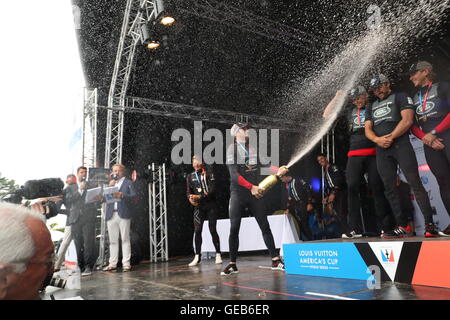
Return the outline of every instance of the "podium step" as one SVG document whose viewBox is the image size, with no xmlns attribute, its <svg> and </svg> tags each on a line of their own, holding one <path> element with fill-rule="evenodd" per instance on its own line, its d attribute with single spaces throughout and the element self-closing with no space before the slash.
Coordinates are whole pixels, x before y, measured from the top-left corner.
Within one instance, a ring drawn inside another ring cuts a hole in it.
<svg viewBox="0 0 450 320">
<path fill-rule="evenodd" d="M 450 241 L 446 238 L 429 239 L 421 237 L 414 237 L 387 241 L 379 238 L 335 239 L 287 244 L 283 245 L 286 274 L 292 274 L 347 279 L 366 280 L 368 287 L 379 285 L 381 281 L 389 281 L 410 284 L 450 288 Z"/>
</svg>

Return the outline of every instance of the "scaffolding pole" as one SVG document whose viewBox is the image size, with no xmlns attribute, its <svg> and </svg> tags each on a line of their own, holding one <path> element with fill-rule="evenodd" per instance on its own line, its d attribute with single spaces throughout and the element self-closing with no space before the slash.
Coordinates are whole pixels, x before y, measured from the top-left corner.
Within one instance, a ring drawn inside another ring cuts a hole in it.
<svg viewBox="0 0 450 320">
<path fill-rule="evenodd" d="M 81 162 L 83 166 L 90 168 L 96 167 L 97 143 L 97 120 L 98 98 L 98 93 L 97 88 L 92 89 L 84 88 L 83 120 L 82 127 L 82 157 Z"/>
<path fill-rule="evenodd" d="M 148 167 L 151 172 L 152 179 L 148 186 L 149 194 L 149 222 L 150 262 L 167 261 L 168 259 L 168 241 L 167 218 L 166 178 L 166 174 L 165 163 L 161 166 L 157 166 L 153 163 Z"/>
</svg>

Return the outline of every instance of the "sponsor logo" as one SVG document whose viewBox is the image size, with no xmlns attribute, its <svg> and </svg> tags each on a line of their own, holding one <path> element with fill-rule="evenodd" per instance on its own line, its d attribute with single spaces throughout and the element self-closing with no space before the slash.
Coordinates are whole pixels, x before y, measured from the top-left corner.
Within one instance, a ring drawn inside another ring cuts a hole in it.
<svg viewBox="0 0 450 320">
<path fill-rule="evenodd" d="M 403 244 L 402 242 L 387 242 L 383 243 L 377 242 L 369 242 L 369 245 L 377 258 L 382 268 L 384 269 L 391 280 L 394 281 L 397 268 L 400 256 L 402 250 Z"/>
<path fill-rule="evenodd" d="M 416 109 L 416 113 L 419 115 L 423 115 L 428 113 L 434 109 L 435 107 L 435 103 L 433 102 L 427 102 L 425 109 L 424 111 L 422 105 L 419 105 Z"/>
<path fill-rule="evenodd" d="M 384 248 L 380 248 L 381 257 L 381 261 L 387 263 L 394 263 L 396 262 L 394 254 L 394 251 L 392 247 L 388 247 Z"/>
<path fill-rule="evenodd" d="M 353 243 L 328 243 L 324 244 L 320 243 L 309 244 L 305 243 L 296 243 L 294 244 L 283 244 L 283 250 L 285 261 L 287 274 L 295 274 L 349 279 L 368 280 L 367 266 L 356 247 Z"/>
<path fill-rule="evenodd" d="M 391 108 L 389 106 L 385 106 L 378 109 L 374 112 L 374 116 L 375 118 L 379 118 L 383 117 L 387 115 L 391 112 Z"/>
</svg>

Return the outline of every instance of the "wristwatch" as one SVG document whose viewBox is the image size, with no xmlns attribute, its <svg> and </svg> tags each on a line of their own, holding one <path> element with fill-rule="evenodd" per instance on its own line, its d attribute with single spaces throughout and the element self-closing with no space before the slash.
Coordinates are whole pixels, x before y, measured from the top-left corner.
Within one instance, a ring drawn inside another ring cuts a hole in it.
<svg viewBox="0 0 450 320">
<path fill-rule="evenodd" d="M 436 135 L 437 133 L 435 129 L 434 129 L 429 132 L 433 135 Z"/>
</svg>

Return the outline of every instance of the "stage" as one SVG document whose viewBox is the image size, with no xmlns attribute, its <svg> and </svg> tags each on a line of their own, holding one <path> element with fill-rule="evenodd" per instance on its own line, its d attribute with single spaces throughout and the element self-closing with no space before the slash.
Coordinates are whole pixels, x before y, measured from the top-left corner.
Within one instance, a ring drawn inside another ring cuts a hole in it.
<svg viewBox="0 0 450 320">
<path fill-rule="evenodd" d="M 203 260 L 199 267 L 187 267 L 193 257 L 186 257 L 174 259 L 168 262 L 152 263 L 142 263 L 134 267 L 132 271 L 127 273 L 120 272 L 110 273 L 100 271 L 94 272 L 92 276 L 83 277 L 81 281 L 81 290 L 64 290 L 48 286 L 46 293 L 42 295 L 43 299 L 50 299 L 50 293 L 57 300 L 79 297 L 86 300 L 194 300 L 200 303 L 204 300 L 231 300 L 235 303 L 240 300 L 256 300 L 260 302 L 272 300 L 413 300 L 450 300 L 450 289 L 423 286 L 387 281 L 382 281 L 379 289 L 369 289 L 366 280 L 342 279 L 291 274 L 280 271 L 273 271 L 269 268 L 270 262 L 266 252 L 242 253 L 237 260 L 240 273 L 228 276 L 219 276 L 220 271 L 225 267 L 225 259 L 223 265 L 214 265 L 214 259 Z M 223 254 L 226 259 L 228 254 Z"/>
</svg>

